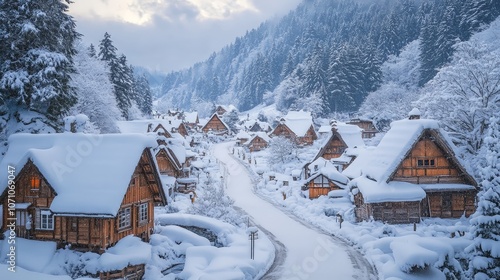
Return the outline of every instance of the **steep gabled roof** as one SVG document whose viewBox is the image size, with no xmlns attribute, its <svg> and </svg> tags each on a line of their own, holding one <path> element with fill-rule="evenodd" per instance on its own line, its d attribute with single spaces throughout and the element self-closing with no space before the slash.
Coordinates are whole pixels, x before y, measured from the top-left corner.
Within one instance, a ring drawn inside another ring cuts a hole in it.
<svg viewBox="0 0 500 280">
<path fill-rule="evenodd" d="M 228 125 L 215 113 L 214 113 L 207 122 L 203 125 L 202 129 L 203 129 L 209 124 L 212 119 L 215 119 L 221 123 L 225 128 L 228 132 L 229 134 L 231 131 Z"/>
<path fill-rule="evenodd" d="M 339 122 L 336 122 L 334 128 L 330 130 L 329 135 L 323 143 L 321 148 L 318 152 L 314 158 L 316 159 L 322 156 L 325 152 L 325 150 L 330 142 L 336 137 L 349 149 L 351 154 L 358 154 L 353 150 L 356 149 L 364 148 L 365 144 L 362 138 L 362 129 L 355 125 L 352 125 Z"/>
<path fill-rule="evenodd" d="M 126 134 L 105 134 L 97 135 L 77 133 L 62 133 L 58 134 L 16 134 L 9 136 L 9 149 L 0 165 L 6 171 L 8 165 L 16 166 L 16 171 L 20 171 L 27 161 L 31 160 L 57 194 L 50 206 L 51 211 L 56 213 L 100 215 L 108 215 L 115 216 L 127 191 L 130 181 L 144 151 L 157 145 L 154 135 Z M 0 183 L 0 194 L 7 188 L 7 176 L 1 176 Z"/>
<path fill-rule="evenodd" d="M 184 114 L 184 119 L 187 123 L 191 123 L 194 124 L 199 122 L 198 112 L 187 112 L 185 113 Z"/>
<path fill-rule="evenodd" d="M 441 129 L 438 121 L 425 119 L 420 119 L 408 120 L 404 120 L 396 121 L 391 124 L 391 128 L 386 134 L 370 157 L 370 159 L 362 169 L 363 174 L 372 179 L 378 182 L 388 182 L 389 180 L 405 157 L 407 156 L 413 147 L 423 135 L 424 131 L 428 131 L 432 133 L 434 137 L 438 140 L 438 144 L 452 156 L 450 160 L 456 164 L 458 168 L 468 173 L 462 164 L 456 156 L 456 149 L 454 145 L 448 137 L 446 132 Z"/>
<path fill-rule="evenodd" d="M 334 182 L 339 186 L 343 188 L 348 184 L 349 180 L 346 176 L 342 174 L 332 165 L 333 166 L 328 166 L 320 168 L 320 169 L 309 177 L 305 182 L 307 184 L 315 179 L 319 176 L 323 176 Z"/>
<path fill-rule="evenodd" d="M 301 110 L 302 111 L 289 111 L 287 115 L 283 119 L 285 124 L 290 130 L 294 132 L 297 137 L 301 137 L 305 136 L 308 130 L 312 127 L 314 131 L 312 119 L 310 112 L 306 112 Z"/>
<path fill-rule="evenodd" d="M 247 143 L 249 143 L 253 141 L 256 137 L 258 137 L 266 141 L 267 142 L 269 142 L 271 139 L 267 133 L 263 132 L 256 132 L 251 134 L 251 137 Z"/>
</svg>

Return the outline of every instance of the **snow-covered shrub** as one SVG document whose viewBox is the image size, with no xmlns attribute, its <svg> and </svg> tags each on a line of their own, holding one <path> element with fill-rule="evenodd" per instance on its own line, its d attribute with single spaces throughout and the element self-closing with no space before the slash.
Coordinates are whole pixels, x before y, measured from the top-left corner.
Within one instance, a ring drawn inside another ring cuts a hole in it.
<svg viewBox="0 0 500 280">
<path fill-rule="evenodd" d="M 187 213 L 192 214 L 205 216 L 213 218 L 235 225 L 241 225 L 244 221 L 241 214 L 234 209 L 234 201 L 226 195 L 222 185 L 211 178 L 211 176 L 208 176 L 206 184 L 198 186 L 195 200 L 191 207 L 187 209 Z"/>
</svg>

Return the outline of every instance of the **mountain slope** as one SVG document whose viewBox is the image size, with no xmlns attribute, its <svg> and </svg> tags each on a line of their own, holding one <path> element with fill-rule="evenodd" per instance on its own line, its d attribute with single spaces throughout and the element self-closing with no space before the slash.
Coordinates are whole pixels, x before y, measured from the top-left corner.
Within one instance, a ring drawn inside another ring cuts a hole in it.
<svg viewBox="0 0 500 280">
<path fill-rule="evenodd" d="M 263 103 L 276 103 L 279 110 L 296 109 L 313 109 L 322 115 L 340 111 L 349 112 L 357 109 L 368 93 L 378 88 L 382 78 L 380 67 L 390 54 L 399 54 L 401 48 L 417 38 L 421 38 L 421 85 L 433 77 L 435 70 L 446 63 L 452 55 L 452 46 L 457 40 L 469 38 L 472 31 L 481 27 L 481 23 L 493 20 L 499 13 L 498 2 L 487 0 L 462 1 L 446 0 L 442 1 L 414 0 L 386 1 L 306 0 L 293 11 L 283 18 L 263 23 L 257 28 L 236 39 L 232 44 L 213 54 L 206 61 L 196 64 L 187 70 L 169 73 L 163 83 L 160 110 L 170 107 L 191 108 L 203 113 L 209 111 L 214 103 L 233 103 L 242 111 Z"/>
</svg>

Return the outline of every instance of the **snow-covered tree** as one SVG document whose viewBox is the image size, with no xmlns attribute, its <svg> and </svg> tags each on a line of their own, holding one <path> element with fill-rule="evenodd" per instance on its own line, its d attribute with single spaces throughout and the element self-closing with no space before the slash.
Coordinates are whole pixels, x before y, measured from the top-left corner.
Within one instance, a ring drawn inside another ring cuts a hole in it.
<svg viewBox="0 0 500 280">
<path fill-rule="evenodd" d="M 497 116 L 492 118 L 485 139 L 484 137 L 485 159 L 484 165 L 480 171 L 482 181 L 480 182 L 481 190 L 478 195 L 478 204 L 476 212 L 471 219 L 472 231 L 474 237 L 473 243 L 467 250 L 472 254 L 469 266 L 469 271 L 472 279 L 481 280 L 500 279 L 500 114 L 497 113 Z"/>
<path fill-rule="evenodd" d="M 135 96 L 134 95 L 135 93 L 133 89 L 133 78 L 132 71 L 128 65 L 127 60 L 125 55 L 117 56 L 116 52 L 117 50 L 113 44 L 110 35 L 106 32 L 102 41 L 100 41 L 99 48 L 99 58 L 107 62 L 110 73 L 110 79 L 114 87 L 114 92 L 117 103 L 123 117 L 127 119 L 129 118 L 128 114 Z"/>
<path fill-rule="evenodd" d="M 487 44 L 474 39 L 458 44 L 456 52 L 452 62 L 447 66 L 442 68 L 433 80 L 432 80 L 422 89 L 423 93 L 416 105 L 424 112 L 426 117 L 440 120 L 444 127 L 449 131 L 460 146 L 464 147 L 466 152 L 471 155 L 476 155 L 483 143 L 484 135 L 488 127 L 490 117 L 500 110 L 500 48 L 498 48 L 498 39 Z"/>
<path fill-rule="evenodd" d="M 144 74 L 134 77 L 134 86 L 136 102 L 138 107 L 144 116 L 151 116 L 153 103 L 152 96 L 152 92 L 148 80 Z"/>
<path fill-rule="evenodd" d="M 69 1 L 51 0 L 11 0 L 7 1 L 0 1 L 0 51 L 0 97 L 4 103 L 9 103 L 9 107 L 16 106 L 21 106 L 25 109 L 38 112 L 55 121 L 77 102 L 76 94 L 70 84 L 70 75 L 74 70 L 72 58 L 75 53 L 74 44 L 79 35 L 75 30 L 75 23 L 72 17 L 67 14 Z"/>
<path fill-rule="evenodd" d="M 109 77 L 109 70 L 105 63 L 94 56 L 91 56 L 83 44 L 78 44 L 77 48 L 78 52 L 74 59 L 75 67 L 77 71 L 71 75 L 72 79 L 71 85 L 76 89 L 78 97 L 78 103 L 70 110 L 73 115 L 82 113 L 88 116 L 91 122 L 95 124 L 102 133 L 109 133 L 118 131 L 116 124 L 116 120 L 121 120 L 121 114 L 117 106 L 116 100 L 113 91 L 113 86 Z"/>
<path fill-rule="evenodd" d="M 291 140 L 284 137 L 273 137 L 270 142 L 268 149 L 269 153 L 267 158 L 267 162 L 270 168 L 277 171 L 282 171 L 283 164 L 287 163 L 296 158 L 297 158 L 297 146 L 295 142 Z"/>
<path fill-rule="evenodd" d="M 214 180 L 211 175 L 207 173 L 207 177 L 201 179 L 206 179 L 205 183 L 199 185 L 197 189 L 195 202 L 192 205 L 187 211 L 189 214 L 202 215 L 224 221 L 235 225 L 239 225 L 244 222 L 240 214 L 234 208 L 234 201 L 226 195 L 221 181 Z"/>
<path fill-rule="evenodd" d="M 367 118 L 373 120 L 378 129 L 385 130 L 389 128 L 389 125 L 392 121 L 404 118 L 413 107 L 412 103 L 418 99 L 418 77 L 420 64 L 418 59 L 419 53 L 419 42 L 416 40 L 404 47 L 399 56 L 391 55 L 381 68 L 383 77 L 381 87 L 375 91 L 369 94 L 362 104 L 358 112 L 361 117 Z"/>
<path fill-rule="evenodd" d="M 238 132 L 238 128 L 237 126 L 240 121 L 238 113 L 238 111 L 234 109 L 230 111 L 225 113 L 223 116 L 223 120 L 229 127 L 232 132 Z"/>
</svg>

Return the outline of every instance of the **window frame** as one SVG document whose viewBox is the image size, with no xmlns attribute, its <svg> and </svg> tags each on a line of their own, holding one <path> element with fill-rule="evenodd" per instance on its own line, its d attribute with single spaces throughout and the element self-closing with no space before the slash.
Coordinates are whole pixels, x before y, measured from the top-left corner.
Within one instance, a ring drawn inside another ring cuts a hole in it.
<svg viewBox="0 0 500 280">
<path fill-rule="evenodd" d="M 121 230 L 129 228 L 132 226 L 131 215 L 131 207 L 126 207 L 120 209 L 117 215 L 117 225 L 119 230 Z"/>
<path fill-rule="evenodd" d="M 436 167 L 436 162 L 437 162 L 436 158 L 432 157 L 421 157 L 416 159 L 416 167 L 419 168 L 432 168 Z"/>
<path fill-rule="evenodd" d="M 52 212 L 48 209 L 37 209 L 36 212 L 36 224 L 35 228 L 38 230 L 54 230 L 54 224 L 55 224 L 54 220 L 54 216 Z"/>
<path fill-rule="evenodd" d="M 143 224 L 148 222 L 149 218 L 149 203 L 145 202 L 147 203 L 141 203 L 138 207 L 138 220 L 140 224 Z"/>
</svg>

